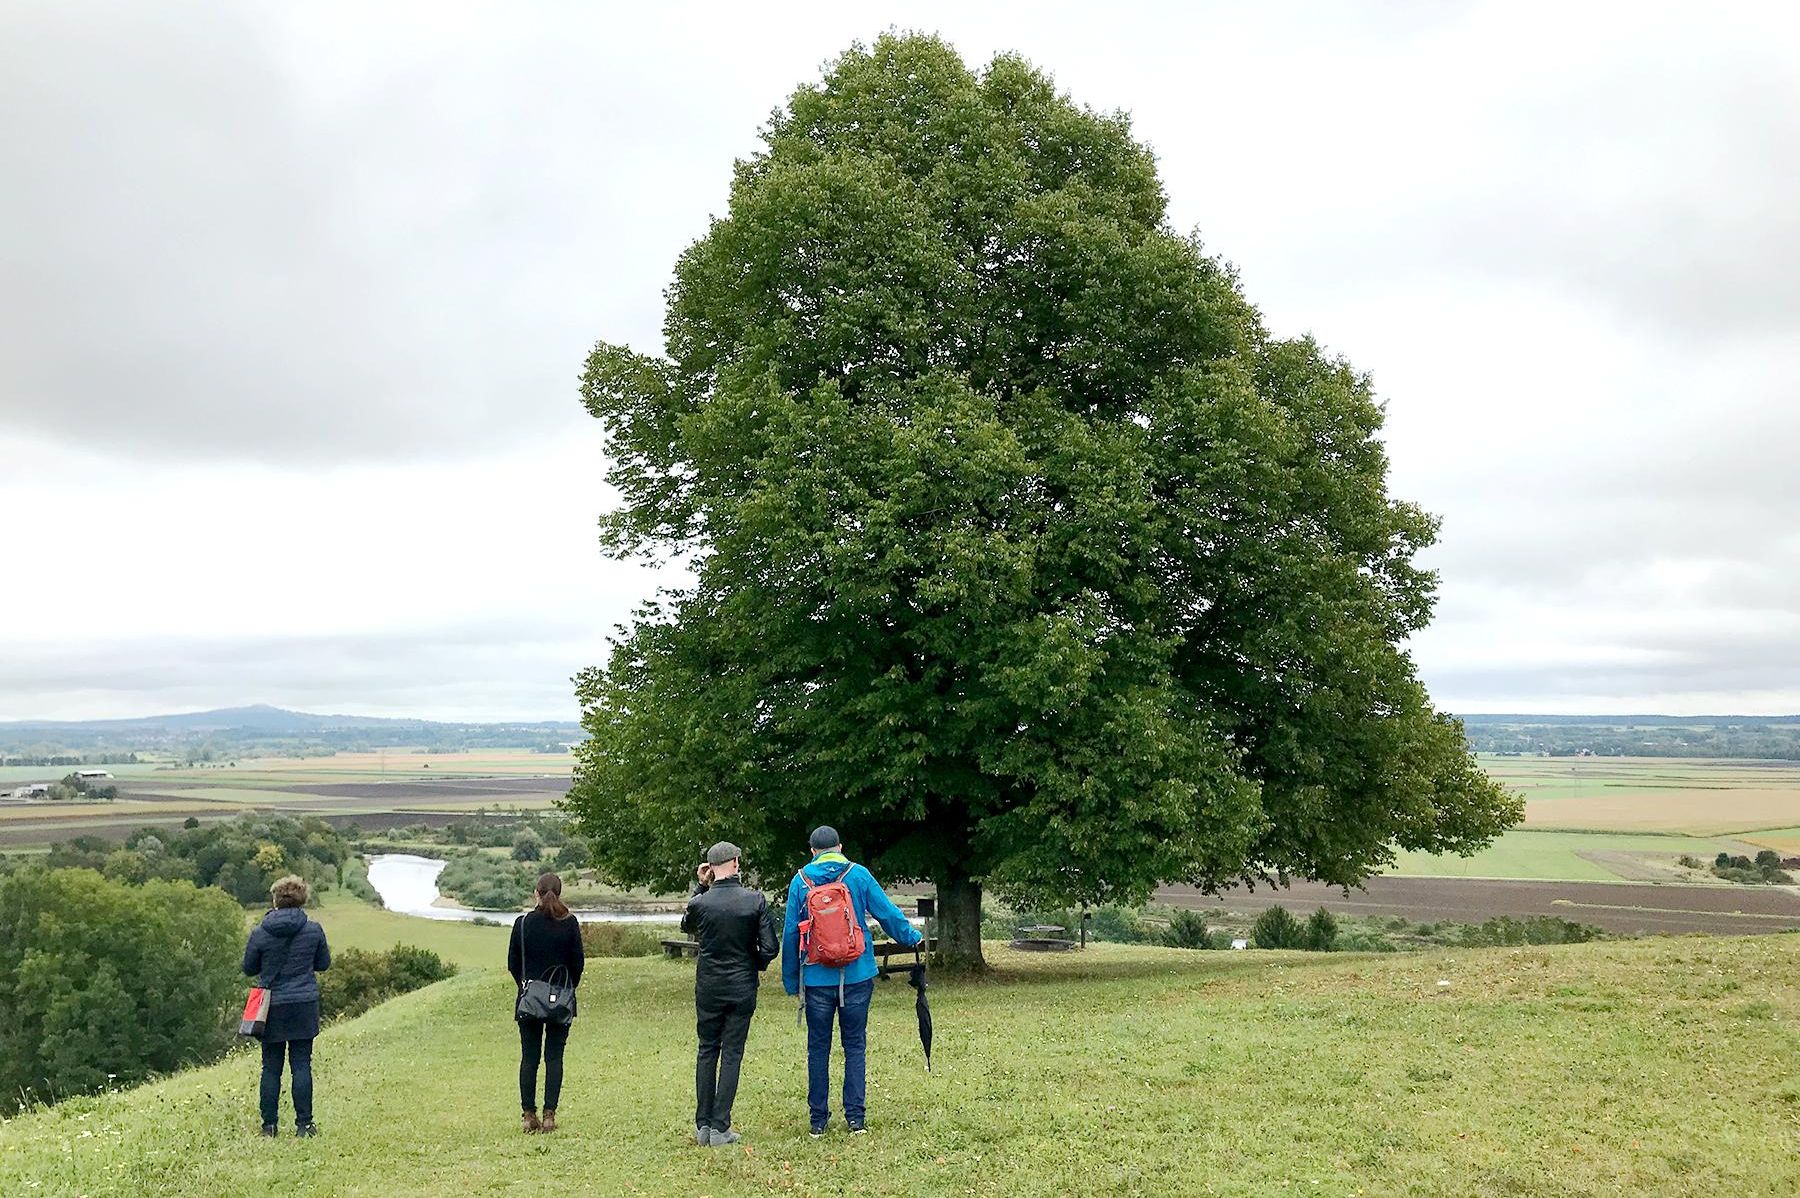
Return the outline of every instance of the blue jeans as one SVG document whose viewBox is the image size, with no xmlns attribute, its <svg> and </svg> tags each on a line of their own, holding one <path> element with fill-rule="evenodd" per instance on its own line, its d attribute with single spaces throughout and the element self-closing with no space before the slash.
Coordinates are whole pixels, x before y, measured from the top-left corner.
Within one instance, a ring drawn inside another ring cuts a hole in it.
<svg viewBox="0 0 1800 1198">
<path fill-rule="evenodd" d="M 833 1015 L 837 1016 L 844 1054 L 843 1107 L 848 1124 L 862 1126 L 865 1115 L 866 1083 L 866 1033 L 868 1014 L 874 988 L 874 978 L 843 987 L 843 999 L 840 1005 L 838 985 L 809 987 L 804 991 L 808 1055 L 808 1101 L 811 1126 L 815 1131 L 827 1126 L 829 1111 L 829 1068 Z"/>
<path fill-rule="evenodd" d="M 291 1064 L 293 1101 L 297 1126 L 308 1126 L 313 1120 L 312 1039 L 284 1041 L 262 1043 L 262 1070 L 259 1089 L 260 1111 L 263 1123 L 271 1127 L 277 1123 L 284 1057 Z"/>
</svg>

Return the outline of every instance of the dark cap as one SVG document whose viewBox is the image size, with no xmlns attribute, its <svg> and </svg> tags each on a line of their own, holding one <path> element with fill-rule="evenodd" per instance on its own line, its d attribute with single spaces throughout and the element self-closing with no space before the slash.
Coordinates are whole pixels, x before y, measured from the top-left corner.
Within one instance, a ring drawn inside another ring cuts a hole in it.
<svg viewBox="0 0 1800 1198">
<path fill-rule="evenodd" d="M 809 838 L 809 847 L 816 852 L 836 847 L 841 844 L 841 838 L 836 829 L 828 825 L 824 825 L 814 829 Z"/>
<path fill-rule="evenodd" d="M 708 848 L 705 857 L 706 864 L 717 866 L 741 858 L 741 849 L 733 843 L 721 841 Z"/>
</svg>

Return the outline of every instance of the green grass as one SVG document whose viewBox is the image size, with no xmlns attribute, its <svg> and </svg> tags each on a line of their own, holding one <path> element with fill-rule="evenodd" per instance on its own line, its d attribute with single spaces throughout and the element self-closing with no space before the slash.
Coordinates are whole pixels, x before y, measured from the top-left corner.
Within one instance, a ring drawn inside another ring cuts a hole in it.
<svg viewBox="0 0 1800 1198">
<path fill-rule="evenodd" d="M 193 1196 L 502 1194 L 791 1195 L 1519 1195 L 1789 1195 L 1800 1190 L 1800 1087 L 1786 1067 L 1800 1049 L 1800 936 L 1753 939 L 1692 939 L 1352 958 L 1097 947 L 1080 956 L 1029 957 L 993 947 L 997 980 L 936 986 L 937 1071 L 922 1071 L 908 991 L 896 981 L 880 989 L 871 1021 L 870 1135 L 805 1137 L 803 1049 L 790 1007 L 770 984 L 752 1030 L 737 1114 L 744 1147 L 709 1151 L 691 1145 L 692 966 L 653 959 L 592 961 L 569 1051 L 562 1131 L 552 1138 L 517 1134 L 509 981 L 494 970 L 467 973 L 326 1031 L 316 1057 L 321 1140 L 255 1138 L 255 1063 L 248 1054 L 127 1093 L 71 1101 L 0 1127 L 0 1194 Z"/>
<path fill-rule="evenodd" d="M 1457 876 L 1510 879 L 1619 881 L 1621 874 L 1579 854 L 1586 852 L 1618 852 L 1670 862 L 1684 853 L 1709 861 L 1727 845 L 1715 839 L 1673 835 L 1516 829 L 1503 834 L 1492 846 L 1469 857 L 1402 852 L 1387 873 L 1418 876 Z"/>
<path fill-rule="evenodd" d="M 308 914 L 322 925 L 333 950 L 354 947 L 378 952 L 402 943 L 430 949 L 464 969 L 498 969 L 504 966 L 510 928 L 491 927 L 462 922 L 427 919 L 393 913 L 363 901 L 343 891 L 335 889 L 320 896 L 308 907 Z"/>
</svg>

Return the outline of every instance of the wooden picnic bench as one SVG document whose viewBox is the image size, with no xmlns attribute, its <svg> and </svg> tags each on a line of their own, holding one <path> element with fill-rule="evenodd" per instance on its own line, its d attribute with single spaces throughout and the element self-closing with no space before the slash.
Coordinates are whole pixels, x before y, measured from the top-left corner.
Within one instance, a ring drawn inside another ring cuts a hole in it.
<svg viewBox="0 0 1800 1198">
<path fill-rule="evenodd" d="M 878 975 L 883 977 L 908 970 L 937 947 L 934 938 L 915 946 L 903 946 L 893 941 L 876 942 L 873 946 L 873 953 L 878 963 Z M 699 943 L 693 939 L 667 938 L 659 941 L 666 957 L 673 960 L 688 956 L 698 956 Z M 910 958 L 895 962 L 894 957 Z"/>
</svg>

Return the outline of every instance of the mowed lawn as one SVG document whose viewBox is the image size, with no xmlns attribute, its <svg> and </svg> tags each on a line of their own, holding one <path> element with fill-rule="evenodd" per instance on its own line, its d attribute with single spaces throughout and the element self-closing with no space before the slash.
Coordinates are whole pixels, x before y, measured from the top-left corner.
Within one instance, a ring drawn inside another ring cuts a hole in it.
<svg viewBox="0 0 1800 1198">
<path fill-rule="evenodd" d="M 185 1196 L 518 1194 L 752 1195 L 1444 1195 L 1790 1195 L 1800 1191 L 1800 1082 L 1790 1068 L 1800 1048 L 1800 936 L 1767 938 L 1662 940 L 1373 958 L 1095 946 L 1083 954 L 1034 957 L 989 947 L 1001 971 L 993 981 L 933 986 L 938 1047 L 933 1074 L 922 1070 L 909 988 L 884 983 L 872 1013 L 869 1136 L 806 1138 L 802 1041 L 789 1005 L 771 981 L 752 1032 L 737 1116 L 743 1146 L 709 1151 L 691 1144 L 692 965 L 651 959 L 593 961 L 570 1047 L 562 1131 L 549 1138 L 518 1134 L 509 979 L 494 969 L 468 973 L 326 1031 L 317 1050 L 319 1140 L 256 1138 L 254 1059 L 248 1054 L 132 1092 L 69 1102 L 0 1127 L 0 1194 Z"/>
<path fill-rule="evenodd" d="M 1506 832 L 1490 847 L 1468 857 L 1401 852 L 1387 873 L 1398 875 L 1541 880 L 1619 881 L 1622 875 L 1585 854 L 1625 854 L 1635 858 L 1672 862 L 1684 853 L 1709 862 L 1720 850 L 1742 851 L 1722 840 L 1681 835 L 1564 831 L 1523 828 Z"/>
</svg>

